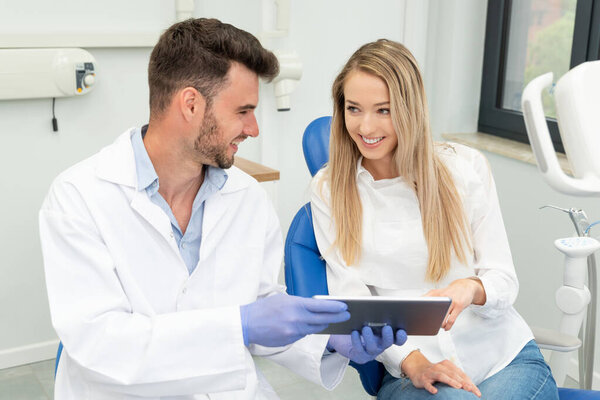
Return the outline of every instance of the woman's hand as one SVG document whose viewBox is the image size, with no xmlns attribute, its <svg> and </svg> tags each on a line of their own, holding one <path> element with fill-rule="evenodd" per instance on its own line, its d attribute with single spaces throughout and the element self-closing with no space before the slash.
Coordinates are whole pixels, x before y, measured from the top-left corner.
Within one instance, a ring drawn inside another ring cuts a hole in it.
<svg viewBox="0 0 600 400">
<path fill-rule="evenodd" d="M 438 390 L 433 384 L 439 382 L 458 389 L 463 389 L 473 393 L 481 398 L 481 393 L 468 376 L 459 368 L 449 360 L 445 360 L 441 362 L 433 364 L 419 351 L 414 351 L 404 360 L 401 366 L 402 370 L 410 379 L 413 385 L 417 388 L 423 388 L 432 394 L 436 394 Z"/>
<path fill-rule="evenodd" d="M 481 281 L 477 278 L 457 279 L 446 287 L 441 289 L 433 289 L 426 293 L 425 296 L 450 297 L 452 301 L 445 320 L 442 326 L 446 331 L 450 330 L 459 315 L 465 308 L 471 304 L 481 305 L 485 304 L 486 298 L 485 290 Z"/>
</svg>

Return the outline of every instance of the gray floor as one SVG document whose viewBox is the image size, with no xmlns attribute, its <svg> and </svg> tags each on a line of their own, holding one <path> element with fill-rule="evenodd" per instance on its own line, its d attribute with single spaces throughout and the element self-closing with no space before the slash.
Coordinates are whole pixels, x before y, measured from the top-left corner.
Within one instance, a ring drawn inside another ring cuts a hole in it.
<svg viewBox="0 0 600 400">
<path fill-rule="evenodd" d="M 348 368 L 343 381 L 334 391 L 328 391 L 299 377 L 288 370 L 268 361 L 261 359 L 256 360 L 258 366 L 274 388 L 282 400 L 318 399 L 323 400 L 362 400 L 371 398 L 363 390 L 357 374 L 353 368 Z M 8 369 L 0 370 L 0 400 L 53 400 L 53 385 L 54 359 L 41 362 Z M 577 387 L 577 382 L 568 377 L 564 387 Z"/>
<path fill-rule="evenodd" d="M 54 360 L 49 360 L 41 362 L 7 369 L 0 370 L 0 400 L 53 400 L 53 388 Z"/>
<path fill-rule="evenodd" d="M 258 366 L 267 378 L 282 400 L 318 399 L 329 400 L 362 400 L 370 398 L 363 390 L 357 374 L 353 368 L 348 368 L 343 381 L 335 390 L 331 392 L 309 382 L 287 370 L 269 361 L 258 359 L 256 361 Z M 0 400 L 53 400 L 53 387 L 54 359 L 37 363 L 1 370 L 0 371 Z"/>
</svg>

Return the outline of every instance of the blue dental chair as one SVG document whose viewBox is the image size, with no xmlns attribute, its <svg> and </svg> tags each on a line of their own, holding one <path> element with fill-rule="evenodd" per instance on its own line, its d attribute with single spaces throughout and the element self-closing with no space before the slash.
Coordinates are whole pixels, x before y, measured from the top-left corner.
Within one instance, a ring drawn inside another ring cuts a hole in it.
<svg viewBox="0 0 600 400">
<path fill-rule="evenodd" d="M 306 203 L 296 214 L 291 224 L 286 237 L 284 253 L 285 271 L 285 280 L 288 294 L 306 297 L 311 297 L 318 294 L 328 294 L 328 289 L 326 275 L 326 263 L 322 258 L 318 249 L 314 233 L 310 203 Z M 331 117 L 320 117 L 309 124 L 304 132 L 302 144 L 305 160 L 312 176 L 314 176 L 318 171 L 329 159 L 329 142 Z M 376 396 L 380 388 L 385 371 L 383 365 L 375 360 L 362 365 L 351 362 L 350 365 L 356 369 L 366 392 L 372 396 Z M 575 389 L 559 388 L 559 400 L 600 400 L 600 392 Z"/>
</svg>

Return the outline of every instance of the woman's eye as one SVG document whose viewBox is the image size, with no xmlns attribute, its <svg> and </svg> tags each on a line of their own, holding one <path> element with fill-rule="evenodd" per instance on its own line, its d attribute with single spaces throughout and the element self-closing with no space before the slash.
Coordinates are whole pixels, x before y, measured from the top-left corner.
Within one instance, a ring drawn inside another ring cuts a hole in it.
<svg viewBox="0 0 600 400">
<path fill-rule="evenodd" d="M 390 112 L 391 111 L 387 108 L 382 108 L 384 109 L 379 109 L 379 112 L 384 115 L 388 115 Z"/>
<path fill-rule="evenodd" d="M 347 108 L 346 108 L 349 112 L 353 113 L 358 112 L 358 108 L 357 108 L 353 106 L 347 106 Z"/>
</svg>

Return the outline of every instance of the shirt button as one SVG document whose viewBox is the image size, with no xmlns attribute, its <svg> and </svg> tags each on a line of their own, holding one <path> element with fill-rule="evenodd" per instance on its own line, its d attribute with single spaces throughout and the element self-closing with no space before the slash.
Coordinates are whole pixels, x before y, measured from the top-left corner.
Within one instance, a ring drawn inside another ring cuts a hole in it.
<svg viewBox="0 0 600 400">
<path fill-rule="evenodd" d="M 184 249 L 185 249 L 186 246 L 184 242 L 181 243 L 181 248 Z"/>
<path fill-rule="evenodd" d="M 182 290 L 182 294 L 186 294 L 187 290 L 187 289 L 185 286 Z"/>
<path fill-rule="evenodd" d="M 157 186 L 157 182 L 155 180 L 152 184 L 153 187 L 156 187 Z"/>
<path fill-rule="evenodd" d="M 169 236 L 172 238 L 174 238 L 174 234 L 171 230 L 171 232 L 169 232 Z"/>
</svg>

